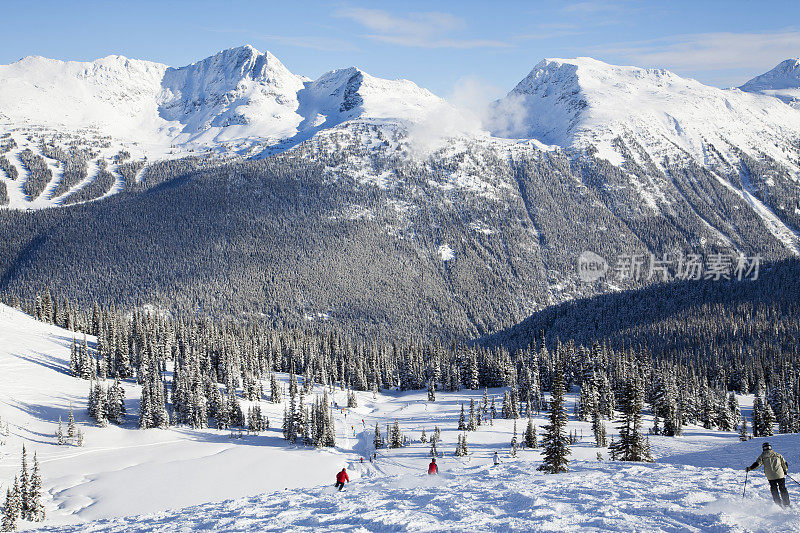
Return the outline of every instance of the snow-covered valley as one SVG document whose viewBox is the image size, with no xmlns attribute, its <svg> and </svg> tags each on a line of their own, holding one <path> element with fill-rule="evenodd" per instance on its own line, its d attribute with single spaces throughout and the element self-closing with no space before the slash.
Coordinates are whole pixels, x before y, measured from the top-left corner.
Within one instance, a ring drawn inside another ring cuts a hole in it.
<svg viewBox="0 0 800 533">
<path fill-rule="evenodd" d="M 176 426 L 166 430 L 135 430 L 141 387 L 130 381 L 125 382 L 128 423 L 99 428 L 85 415 L 88 382 L 68 375 L 72 332 L 39 322 L 8 306 L 0 306 L 0 416 L 10 431 L 0 449 L 0 481 L 4 490 L 17 472 L 22 443 L 38 455 L 42 470 L 47 522 L 36 525 L 70 531 L 251 531 L 262 530 L 467 531 L 482 530 L 755 531 L 800 530 L 800 513 L 772 507 L 764 474 L 751 473 L 745 500 L 742 496 L 745 466 L 756 458 L 763 438 L 740 443 L 736 434 L 686 426 L 682 437 L 649 436 L 655 464 L 610 462 L 607 449 L 595 447 L 590 423 L 570 418 L 567 429 L 576 434 L 569 474 L 548 475 L 535 471 L 541 460 L 539 451 L 521 448 L 515 457 L 509 456 L 515 421 L 497 418 L 465 433 L 457 430 L 460 405 L 483 401 L 484 391 L 437 392 L 435 401 L 429 401 L 425 391 L 356 392 L 358 407 L 347 408 L 345 390 L 333 392 L 336 448 L 318 450 L 285 444 L 279 425 L 285 405 L 260 402 L 271 429 L 255 434 Z M 85 437 L 84 446 L 58 445 L 55 436 L 59 416 L 66 422 L 71 404 Z M 399 449 L 377 449 L 377 457 L 370 462 L 376 422 L 384 436 L 395 420 L 410 443 Z M 429 436 L 437 425 L 441 429 L 439 477 L 426 476 L 430 445 L 419 441 L 424 428 Z M 800 458 L 800 438 L 795 434 L 768 438 L 792 465 Z M 335 473 L 345 465 L 352 481 L 341 494 L 331 490 Z M 469 455 L 455 458 L 453 451 L 459 434 L 467 434 Z M 752 396 L 741 396 L 742 412 L 749 417 Z M 546 422 L 546 412 L 532 417 L 539 432 Z M 488 396 L 502 398 L 505 389 L 487 389 Z M 567 411 L 571 413 L 577 394 L 567 396 Z M 517 420 L 519 437 L 525 431 L 526 419 Z M 503 462 L 491 467 L 495 450 Z M 652 425 L 651 417 L 645 416 L 644 427 Z M 798 486 L 788 487 L 795 499 Z M 609 423 L 609 438 L 617 435 Z M 284 385 L 288 376 L 278 375 Z"/>
</svg>

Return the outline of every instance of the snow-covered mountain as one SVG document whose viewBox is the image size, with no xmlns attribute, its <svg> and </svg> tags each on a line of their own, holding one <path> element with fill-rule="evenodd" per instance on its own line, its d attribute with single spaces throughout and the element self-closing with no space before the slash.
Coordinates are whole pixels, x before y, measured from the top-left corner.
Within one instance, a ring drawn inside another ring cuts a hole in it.
<svg viewBox="0 0 800 533">
<path fill-rule="evenodd" d="M 63 128 L 98 127 L 102 133 L 126 140 L 174 144 L 195 143 L 207 145 L 233 140 L 252 139 L 269 142 L 290 138 L 300 132 L 358 117 L 409 120 L 421 119 L 427 110 L 443 103 L 438 97 L 406 80 L 381 80 L 354 68 L 331 71 L 315 81 L 292 73 L 273 55 L 248 45 L 223 51 L 185 67 L 173 68 L 161 64 L 111 56 L 87 63 L 58 61 L 37 57 L 27 57 L 13 64 L 0 66 L 0 116 L 12 124 L 25 124 Z"/>
<path fill-rule="evenodd" d="M 800 136 L 800 111 L 789 110 L 776 99 L 735 90 L 724 90 L 704 85 L 695 80 L 683 78 L 666 70 L 611 65 L 591 58 L 542 60 L 498 105 L 498 109 L 516 109 L 526 117 L 516 122 L 522 126 L 511 135 L 532 138 L 567 148 L 597 148 L 599 156 L 617 164 L 622 163 L 624 152 L 620 142 L 636 157 L 648 157 L 661 166 L 666 156 L 682 158 L 686 156 L 703 165 L 734 163 L 738 158 L 737 152 L 766 155 L 797 170 L 798 166 L 796 141 Z"/>
<path fill-rule="evenodd" d="M 753 78 L 746 83 L 739 87 L 743 91 L 762 94 L 776 97 L 782 100 L 794 108 L 800 109 L 800 58 L 786 59 L 768 72 Z"/>
</svg>

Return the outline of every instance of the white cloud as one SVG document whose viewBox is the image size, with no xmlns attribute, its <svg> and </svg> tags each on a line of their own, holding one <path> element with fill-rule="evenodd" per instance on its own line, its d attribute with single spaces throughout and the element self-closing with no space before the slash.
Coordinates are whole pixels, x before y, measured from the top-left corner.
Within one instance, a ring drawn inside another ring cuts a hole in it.
<svg viewBox="0 0 800 533">
<path fill-rule="evenodd" d="M 592 53 L 607 56 L 614 56 L 641 66 L 654 66 L 676 70 L 712 72 L 717 71 L 750 69 L 759 74 L 773 67 L 782 60 L 800 55 L 800 30 L 783 30 L 769 33 L 733 33 L 727 32 L 681 35 L 645 41 L 636 42 L 593 48 Z"/>
<path fill-rule="evenodd" d="M 425 157 L 445 146 L 448 139 L 456 137 L 480 137 L 492 133 L 504 137 L 516 137 L 518 132 L 523 131 L 528 115 L 520 97 L 509 96 L 497 101 L 503 95 L 504 90 L 478 77 L 466 77 L 458 80 L 455 84 L 445 103 L 430 113 L 425 120 L 412 126 L 409 132 L 410 147 L 416 156 Z"/>
<path fill-rule="evenodd" d="M 373 40 L 403 46 L 429 48 L 500 48 L 513 46 L 502 41 L 483 39 L 465 39 L 454 38 L 449 35 L 466 28 L 466 21 L 449 13 L 435 12 L 412 13 L 404 17 L 394 15 L 384 10 L 360 8 L 350 8 L 337 11 L 337 16 L 355 21 L 371 32 L 364 36 Z"/>
</svg>

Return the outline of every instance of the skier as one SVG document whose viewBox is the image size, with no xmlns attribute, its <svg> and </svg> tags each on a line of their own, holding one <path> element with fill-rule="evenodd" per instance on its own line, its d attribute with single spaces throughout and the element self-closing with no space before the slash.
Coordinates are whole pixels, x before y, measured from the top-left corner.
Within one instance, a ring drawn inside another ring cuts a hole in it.
<svg viewBox="0 0 800 533">
<path fill-rule="evenodd" d="M 336 486 L 340 492 L 344 488 L 345 482 L 349 482 L 350 480 L 345 468 L 343 467 L 341 471 L 337 474 L 336 479 L 335 488 Z"/>
<path fill-rule="evenodd" d="M 438 474 L 439 472 L 438 466 L 437 466 L 435 457 L 433 458 L 428 468 L 428 474 L 431 475 Z"/>
<path fill-rule="evenodd" d="M 744 470 L 748 472 L 756 469 L 763 465 L 765 474 L 769 482 L 774 502 L 783 507 L 790 507 L 788 492 L 785 485 L 785 478 L 788 473 L 788 466 L 786 461 L 782 455 L 772 450 L 771 446 L 767 441 L 762 444 L 762 452 L 755 462 Z"/>
<path fill-rule="evenodd" d="M 500 460 L 497 452 L 495 450 L 493 458 L 493 465 L 496 466 L 500 464 Z"/>
</svg>

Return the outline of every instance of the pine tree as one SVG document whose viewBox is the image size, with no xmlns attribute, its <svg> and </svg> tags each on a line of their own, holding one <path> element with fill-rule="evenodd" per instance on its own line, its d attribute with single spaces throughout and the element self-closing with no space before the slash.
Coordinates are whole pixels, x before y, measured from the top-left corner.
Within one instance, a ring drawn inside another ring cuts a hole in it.
<svg viewBox="0 0 800 533">
<path fill-rule="evenodd" d="M 0 522 L 0 530 L 6 532 L 15 531 L 16 529 L 17 512 L 15 499 L 11 488 L 9 487 L 7 490 L 2 518 L 2 522 Z"/>
<path fill-rule="evenodd" d="M 758 391 L 755 396 L 752 411 L 752 431 L 754 437 L 761 437 L 764 428 L 762 412 L 763 410 L 763 401 Z"/>
<path fill-rule="evenodd" d="M 615 444 L 614 453 L 618 460 L 625 461 L 652 462 L 652 458 L 646 448 L 644 439 L 641 433 L 641 420 L 643 404 L 643 392 L 640 380 L 635 374 L 631 372 L 624 387 L 624 391 L 620 401 L 620 412 L 619 440 Z"/>
<path fill-rule="evenodd" d="M 68 420 L 67 437 L 72 438 L 76 436 L 76 426 L 73 409 L 71 402 L 69 411 Z"/>
<path fill-rule="evenodd" d="M 470 399 L 470 407 L 469 416 L 466 428 L 469 431 L 475 431 L 477 428 L 475 408 L 475 404 L 474 399 Z"/>
<path fill-rule="evenodd" d="M 420 442 L 425 443 L 428 441 L 425 429 L 423 427 L 420 438 Z"/>
<path fill-rule="evenodd" d="M 28 516 L 29 520 L 36 522 L 44 521 L 45 517 L 45 510 L 42 501 L 42 485 L 38 459 L 36 454 L 34 454 L 34 463 L 30 481 L 29 493 L 28 497 L 29 499 L 28 506 L 29 504 Z"/>
<path fill-rule="evenodd" d="M 463 456 L 462 447 L 462 437 L 459 433 L 458 438 L 458 440 L 456 448 L 454 452 L 454 456 L 459 457 Z"/>
<path fill-rule="evenodd" d="M 56 433 L 56 438 L 58 445 L 62 445 L 66 443 L 64 437 L 62 420 L 60 416 L 59 417 L 58 427 Z"/>
<path fill-rule="evenodd" d="M 466 424 L 464 406 L 462 402 L 459 418 L 458 425 L 458 431 L 462 431 L 466 430 Z"/>
<path fill-rule="evenodd" d="M 747 420 L 745 416 L 740 414 L 741 419 L 739 431 L 739 440 L 743 442 L 748 440 L 748 429 Z"/>
<path fill-rule="evenodd" d="M 273 372 L 270 377 L 270 401 L 273 403 L 280 403 L 282 400 L 280 391 L 275 374 Z"/>
<path fill-rule="evenodd" d="M 776 419 L 774 412 L 772 408 L 769 404 L 765 402 L 764 407 L 762 414 L 762 428 L 760 436 L 766 437 L 774 435 L 774 426 Z"/>
<path fill-rule="evenodd" d="M 532 449 L 538 447 L 536 428 L 531 418 L 528 418 L 528 421 L 525 433 L 524 434 L 524 442 L 525 446 Z"/>
<path fill-rule="evenodd" d="M 23 444 L 21 462 L 21 469 L 19 491 L 19 504 L 20 516 L 24 521 L 29 519 L 30 502 L 29 498 L 30 490 L 30 481 L 27 464 L 27 454 L 25 446 Z"/>
<path fill-rule="evenodd" d="M 565 392 L 564 375 L 561 367 L 557 367 L 554 372 L 551 388 L 551 396 L 549 418 L 549 424 L 545 426 L 545 434 L 543 438 L 544 460 L 539 470 L 552 474 L 568 472 L 568 457 L 571 453 L 568 444 L 568 437 L 563 433 L 567 422 L 567 416 L 564 406 L 564 396 Z"/>
<path fill-rule="evenodd" d="M 428 381 L 428 392 L 427 390 L 428 397 L 428 401 L 433 402 L 436 400 L 435 392 L 435 388 L 433 380 Z"/>
<path fill-rule="evenodd" d="M 382 448 L 384 443 L 381 435 L 380 428 L 378 423 L 376 423 L 375 427 L 375 431 L 373 441 L 374 448 L 377 450 L 377 449 Z"/>
<path fill-rule="evenodd" d="M 80 372 L 81 368 L 80 361 L 78 354 L 76 339 L 73 337 L 71 345 L 70 356 L 70 375 L 74 377 L 79 377 Z"/>
<path fill-rule="evenodd" d="M 399 424 L 396 419 L 391 429 L 390 440 L 389 448 L 399 448 L 403 446 L 402 435 L 400 431 Z"/>
<path fill-rule="evenodd" d="M 595 442 L 597 447 L 603 447 L 607 446 L 607 437 L 605 424 L 601 421 L 599 413 L 595 412 L 593 415 L 592 424 L 593 433 L 595 438 Z"/>
<path fill-rule="evenodd" d="M 431 457 L 438 457 L 437 441 L 435 438 L 431 438 L 431 445 L 429 453 Z"/>
</svg>

